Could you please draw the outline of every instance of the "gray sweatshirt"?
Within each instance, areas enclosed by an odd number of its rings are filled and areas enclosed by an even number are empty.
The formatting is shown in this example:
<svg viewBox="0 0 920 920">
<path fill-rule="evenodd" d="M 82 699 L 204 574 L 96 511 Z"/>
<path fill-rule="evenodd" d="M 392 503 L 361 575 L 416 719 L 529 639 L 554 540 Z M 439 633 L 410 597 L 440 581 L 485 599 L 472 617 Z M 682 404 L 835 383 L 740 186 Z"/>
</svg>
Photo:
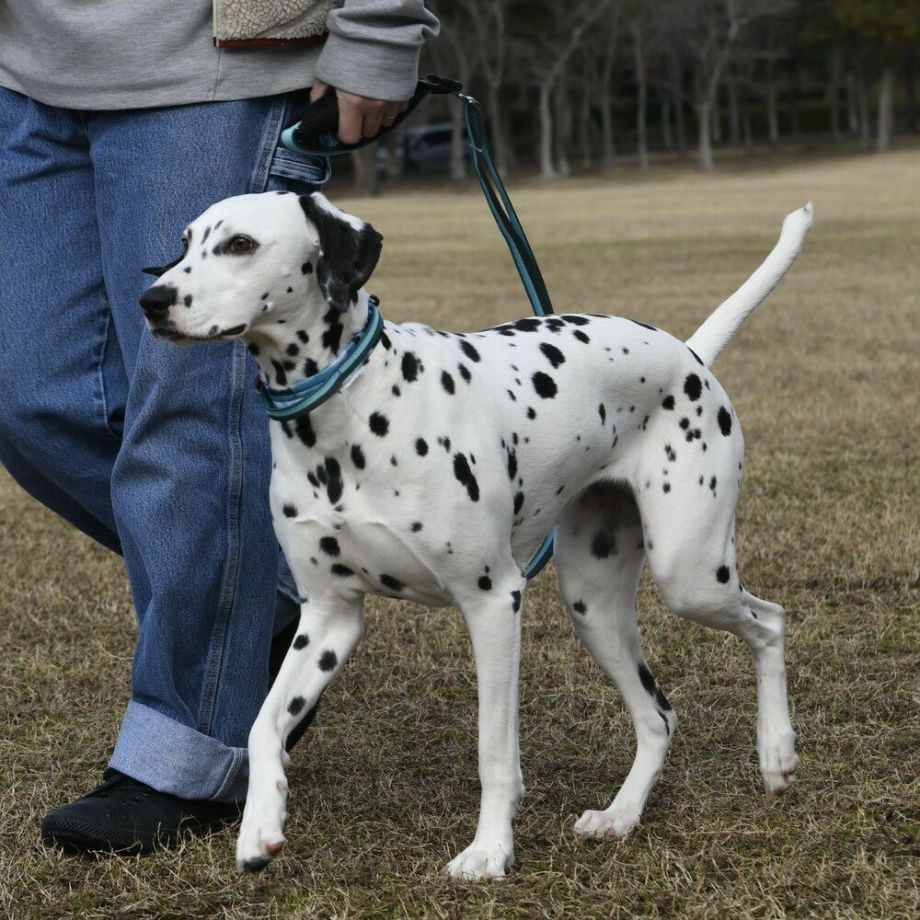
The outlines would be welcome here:
<svg viewBox="0 0 920 920">
<path fill-rule="evenodd" d="M 308 87 L 316 77 L 336 87 L 371 98 L 394 100 L 409 99 L 415 88 L 419 55 L 424 39 L 437 34 L 438 22 L 420 0 L 346 0 L 343 7 L 330 13 L 327 23 L 329 35 L 324 44 L 311 47 L 214 48 L 210 0 L 0 0 L 0 84 L 47 104 L 76 109 L 125 109 L 257 97 Z"/>
</svg>

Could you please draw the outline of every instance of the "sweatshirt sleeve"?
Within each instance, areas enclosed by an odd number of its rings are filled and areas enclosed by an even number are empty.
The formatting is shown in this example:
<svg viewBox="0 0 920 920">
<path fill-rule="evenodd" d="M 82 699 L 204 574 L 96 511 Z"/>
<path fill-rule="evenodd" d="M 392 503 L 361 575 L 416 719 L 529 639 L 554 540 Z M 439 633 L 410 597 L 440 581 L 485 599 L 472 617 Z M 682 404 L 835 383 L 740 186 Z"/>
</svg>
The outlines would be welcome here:
<svg viewBox="0 0 920 920">
<path fill-rule="evenodd" d="M 331 12 L 327 19 L 328 37 L 317 63 L 316 76 L 326 83 L 354 94 L 393 101 L 409 99 L 415 90 L 420 52 L 425 39 L 438 35 L 438 20 L 425 8 L 423 0 L 345 0 L 344 6 Z"/>
</svg>

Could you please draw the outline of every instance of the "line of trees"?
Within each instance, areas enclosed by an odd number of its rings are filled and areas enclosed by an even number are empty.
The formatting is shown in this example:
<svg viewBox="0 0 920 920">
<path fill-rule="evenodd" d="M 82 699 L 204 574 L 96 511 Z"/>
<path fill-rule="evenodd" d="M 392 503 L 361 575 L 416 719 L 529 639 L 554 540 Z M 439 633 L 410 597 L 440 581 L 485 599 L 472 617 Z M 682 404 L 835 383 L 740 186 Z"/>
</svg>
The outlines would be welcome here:
<svg viewBox="0 0 920 920">
<path fill-rule="evenodd" d="M 895 129 L 920 129 L 915 79 L 920 57 L 920 0 L 532 0 L 428 0 L 443 25 L 441 36 L 427 48 L 423 68 L 457 77 L 483 103 L 499 168 L 504 172 L 535 159 L 541 178 L 570 174 L 574 169 L 615 169 L 619 154 L 634 153 L 641 168 L 648 167 L 650 148 L 688 154 L 694 149 L 700 168 L 712 169 L 714 148 L 724 145 L 744 148 L 760 143 L 779 144 L 783 136 L 823 133 L 837 142 L 853 137 L 866 149 L 888 150 Z M 447 107 L 456 126 L 452 174 L 459 179 L 465 173 L 458 105 Z"/>
</svg>

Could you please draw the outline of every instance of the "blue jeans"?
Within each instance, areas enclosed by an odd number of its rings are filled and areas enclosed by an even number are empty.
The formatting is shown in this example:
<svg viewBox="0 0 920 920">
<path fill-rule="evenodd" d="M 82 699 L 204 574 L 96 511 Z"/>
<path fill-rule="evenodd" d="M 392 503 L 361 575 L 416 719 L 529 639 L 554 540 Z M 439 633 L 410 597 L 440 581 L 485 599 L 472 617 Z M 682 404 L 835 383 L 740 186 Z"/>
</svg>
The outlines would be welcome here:
<svg viewBox="0 0 920 920">
<path fill-rule="evenodd" d="M 279 554 L 267 504 L 271 460 L 266 419 L 253 385 L 257 369 L 241 343 L 180 347 L 150 337 L 137 299 L 151 281 L 140 267 L 168 263 L 178 254 L 183 227 L 218 198 L 270 189 L 309 190 L 329 177 L 326 161 L 299 157 L 276 148 L 284 121 L 303 95 L 119 112 L 82 112 L 53 108 L 0 87 L 0 461 L 27 492 L 99 542 L 124 556 L 139 625 L 130 699 L 110 765 L 160 790 L 187 798 L 235 800 L 245 797 L 247 734 L 267 691 L 267 665 L 279 584 Z M 47 565 L 60 577 L 67 560 L 36 560 L 36 578 Z"/>
</svg>

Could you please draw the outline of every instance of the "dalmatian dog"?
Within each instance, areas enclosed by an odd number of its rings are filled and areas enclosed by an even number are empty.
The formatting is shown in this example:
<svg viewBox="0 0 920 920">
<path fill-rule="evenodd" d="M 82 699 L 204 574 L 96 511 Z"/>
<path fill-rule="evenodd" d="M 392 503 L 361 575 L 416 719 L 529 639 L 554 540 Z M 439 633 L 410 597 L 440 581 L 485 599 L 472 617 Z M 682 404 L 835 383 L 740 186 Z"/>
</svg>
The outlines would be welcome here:
<svg viewBox="0 0 920 920">
<path fill-rule="evenodd" d="M 784 659 L 784 609 L 746 591 L 739 578 L 734 537 L 735 510 L 742 478 L 743 436 L 731 402 L 710 368 L 733 333 L 790 268 L 813 219 L 810 204 L 786 217 L 779 241 L 759 269 L 684 342 L 644 322 L 595 313 L 529 317 L 478 332 L 450 334 L 419 323 L 387 324 L 367 360 L 330 399 L 302 417 L 269 423 L 273 462 L 270 497 L 276 532 L 300 592 L 300 627 L 251 732 L 248 796 L 237 845 L 238 869 L 261 869 L 282 849 L 286 814 L 285 741 L 355 650 L 363 634 L 363 598 L 373 593 L 461 610 L 471 635 L 478 681 L 480 812 L 474 839 L 444 869 L 454 879 L 501 877 L 514 862 L 512 822 L 523 793 L 518 734 L 518 670 L 525 585 L 522 570 L 551 530 L 559 583 L 575 632 L 623 696 L 636 728 L 635 762 L 608 808 L 585 810 L 573 829 L 585 837 L 620 837 L 636 826 L 674 735 L 677 717 L 644 658 L 633 608 L 641 569 L 646 561 L 668 608 L 679 616 L 741 636 L 753 652 L 758 698 L 757 737 L 762 782 L 771 797 L 790 786 L 798 761 L 788 707 Z M 364 288 L 379 257 L 382 237 L 372 226 L 333 207 L 321 194 L 272 193 L 228 198 L 206 210 L 184 233 L 185 252 L 141 298 L 151 333 L 179 343 L 242 339 L 258 363 L 265 386 L 282 390 L 328 366 L 366 323 L 370 299 Z"/>
</svg>

